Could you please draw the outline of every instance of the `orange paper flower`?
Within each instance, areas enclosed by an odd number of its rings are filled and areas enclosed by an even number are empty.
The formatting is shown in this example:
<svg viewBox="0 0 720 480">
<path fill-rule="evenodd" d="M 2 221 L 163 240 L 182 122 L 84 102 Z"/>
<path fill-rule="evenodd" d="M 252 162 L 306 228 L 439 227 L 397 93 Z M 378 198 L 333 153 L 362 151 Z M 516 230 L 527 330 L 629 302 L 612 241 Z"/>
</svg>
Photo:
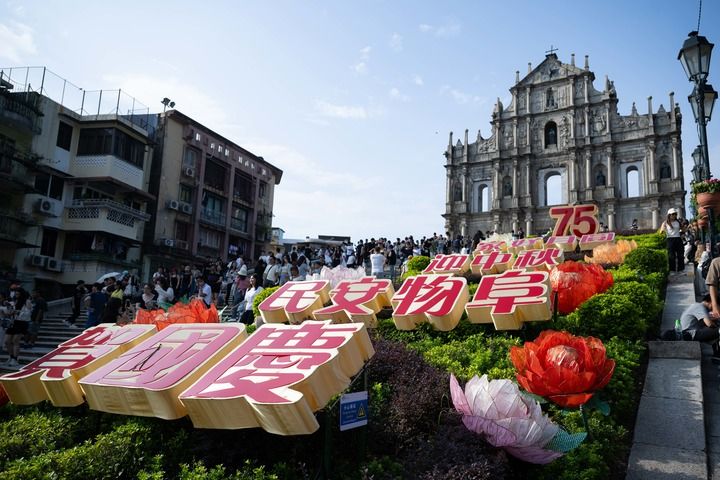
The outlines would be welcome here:
<svg viewBox="0 0 720 480">
<path fill-rule="evenodd" d="M 607 358 L 605 348 L 601 341 L 593 337 L 577 337 L 565 332 L 547 330 L 542 332 L 534 342 L 527 342 L 521 347 L 512 347 L 510 353 L 512 361 L 517 371 L 516 377 L 520 385 L 529 392 L 546 398 L 563 407 L 577 407 L 586 403 L 593 396 L 594 392 L 606 386 L 613 374 L 615 361 Z"/>
</svg>

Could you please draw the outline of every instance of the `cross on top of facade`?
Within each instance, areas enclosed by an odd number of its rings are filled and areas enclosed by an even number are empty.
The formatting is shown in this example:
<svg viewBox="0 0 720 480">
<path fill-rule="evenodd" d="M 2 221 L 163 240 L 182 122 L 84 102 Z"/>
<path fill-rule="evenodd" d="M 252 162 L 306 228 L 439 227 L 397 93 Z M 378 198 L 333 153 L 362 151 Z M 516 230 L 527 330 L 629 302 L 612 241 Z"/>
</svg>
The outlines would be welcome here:
<svg viewBox="0 0 720 480">
<path fill-rule="evenodd" d="M 549 50 L 544 53 L 548 54 L 552 54 L 559 49 L 553 47 L 552 43 L 551 46 Z"/>
</svg>

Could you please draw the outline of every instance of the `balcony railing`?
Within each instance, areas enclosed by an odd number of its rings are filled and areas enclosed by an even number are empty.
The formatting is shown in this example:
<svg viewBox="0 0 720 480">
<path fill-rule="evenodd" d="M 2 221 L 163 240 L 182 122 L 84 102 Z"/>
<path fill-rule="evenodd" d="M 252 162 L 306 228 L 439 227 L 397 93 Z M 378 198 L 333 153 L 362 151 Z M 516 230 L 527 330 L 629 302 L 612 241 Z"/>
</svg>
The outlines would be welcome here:
<svg viewBox="0 0 720 480">
<path fill-rule="evenodd" d="M 203 209 L 201 212 L 201 220 L 214 225 L 225 226 L 226 222 L 225 219 L 226 217 L 224 212 L 220 212 L 212 210 Z"/>
<path fill-rule="evenodd" d="M 113 178 L 142 191 L 143 183 L 143 170 L 113 155 L 78 155 L 72 163 L 70 167 L 70 174 L 78 178 L 99 177 L 104 177 Z"/>
<path fill-rule="evenodd" d="M 20 218 L 10 216 L 0 215 L 0 238 L 9 240 L 20 241 L 24 240 L 27 229 L 28 223 Z"/>
<path fill-rule="evenodd" d="M 111 200 L 99 199 L 89 199 L 85 200 L 74 200 L 71 206 L 66 208 L 65 222 L 68 229 L 78 231 L 103 231 L 127 238 L 138 240 L 140 233 L 140 225 L 152 217 L 148 214 Z"/>
</svg>

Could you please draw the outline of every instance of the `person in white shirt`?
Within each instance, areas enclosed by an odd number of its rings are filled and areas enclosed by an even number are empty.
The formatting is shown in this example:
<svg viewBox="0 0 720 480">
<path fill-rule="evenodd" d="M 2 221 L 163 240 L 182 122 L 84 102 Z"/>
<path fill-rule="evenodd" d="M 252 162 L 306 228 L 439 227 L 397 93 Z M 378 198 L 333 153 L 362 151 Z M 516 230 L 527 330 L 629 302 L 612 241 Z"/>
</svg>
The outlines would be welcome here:
<svg viewBox="0 0 720 480">
<path fill-rule="evenodd" d="M 240 318 L 241 323 L 250 324 L 255 320 L 253 309 L 253 304 L 255 297 L 264 289 L 259 284 L 260 279 L 258 275 L 255 274 L 250 277 L 250 283 L 245 293 L 244 302 L 244 310 Z M 259 327 L 262 323 L 262 320 L 260 319 L 254 323 Z"/>
<path fill-rule="evenodd" d="M 155 290 L 158 294 L 157 302 L 162 303 L 169 304 L 173 302 L 174 298 L 174 293 L 173 288 L 169 285 L 168 281 L 165 277 L 161 277 L 156 281 Z"/>
<path fill-rule="evenodd" d="M 671 273 L 679 273 L 683 272 L 685 267 L 684 263 L 682 239 L 681 236 L 684 231 L 681 223 L 678 219 L 678 211 L 674 208 L 670 208 L 667 213 L 667 217 L 660 227 L 657 233 L 665 233 L 667 238 L 667 244 L 669 264 L 669 269 Z"/>
<path fill-rule="evenodd" d="M 381 252 L 381 247 L 375 247 L 374 253 L 370 255 L 371 269 L 371 274 L 377 278 L 384 278 L 384 267 L 386 259 L 384 255 Z"/>
<path fill-rule="evenodd" d="M 198 288 L 198 296 L 205 304 L 205 306 L 209 308 L 212 302 L 212 290 L 210 286 L 205 281 L 205 276 L 199 275 L 196 280 Z"/>
<path fill-rule="evenodd" d="M 272 255 L 269 259 L 269 263 L 267 267 L 263 273 L 264 278 L 263 287 L 268 288 L 278 285 L 279 278 L 280 272 L 280 266 L 276 263 L 276 259 Z"/>
</svg>

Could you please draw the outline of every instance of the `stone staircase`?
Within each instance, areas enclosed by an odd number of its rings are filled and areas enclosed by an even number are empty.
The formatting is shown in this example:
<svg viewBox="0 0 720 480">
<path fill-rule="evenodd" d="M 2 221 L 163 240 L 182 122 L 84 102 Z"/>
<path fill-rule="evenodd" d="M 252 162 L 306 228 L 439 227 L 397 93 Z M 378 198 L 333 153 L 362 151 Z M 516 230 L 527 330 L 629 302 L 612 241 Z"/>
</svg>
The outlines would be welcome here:
<svg viewBox="0 0 720 480">
<path fill-rule="evenodd" d="M 18 360 L 21 366 L 25 365 L 41 357 L 56 348 L 59 344 L 76 336 L 82 332 L 87 316 L 84 311 L 75 323 L 76 327 L 69 327 L 64 323 L 72 314 L 70 298 L 56 301 L 48 302 L 48 312 L 40 327 L 38 338 L 33 348 L 21 348 Z M 0 348 L 0 373 L 16 371 L 21 367 L 9 367 L 2 364 L 10 357 L 3 344 Z"/>
</svg>

